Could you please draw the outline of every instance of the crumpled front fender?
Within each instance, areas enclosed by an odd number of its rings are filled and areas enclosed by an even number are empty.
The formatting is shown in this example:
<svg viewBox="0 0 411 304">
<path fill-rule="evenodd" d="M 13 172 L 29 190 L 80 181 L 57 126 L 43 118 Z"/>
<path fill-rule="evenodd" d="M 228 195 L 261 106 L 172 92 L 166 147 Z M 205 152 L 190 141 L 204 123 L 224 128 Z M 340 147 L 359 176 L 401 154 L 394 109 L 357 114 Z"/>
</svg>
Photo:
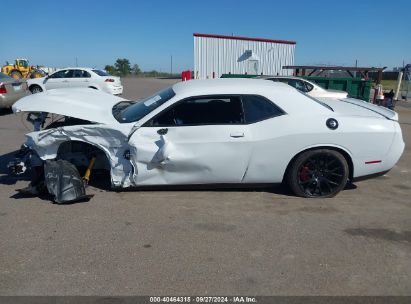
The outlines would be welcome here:
<svg viewBox="0 0 411 304">
<path fill-rule="evenodd" d="M 129 149 L 127 135 L 119 130 L 111 129 L 94 125 L 77 125 L 75 126 L 63 127 L 37 132 L 33 132 L 26 135 L 26 145 L 35 151 L 43 161 L 56 159 L 60 145 L 65 142 L 70 141 L 80 141 L 94 146 L 104 152 L 110 164 L 111 178 L 111 183 L 112 187 L 125 187 L 136 186 L 132 177 L 134 170 L 132 163 L 124 157 L 125 151 Z"/>
</svg>

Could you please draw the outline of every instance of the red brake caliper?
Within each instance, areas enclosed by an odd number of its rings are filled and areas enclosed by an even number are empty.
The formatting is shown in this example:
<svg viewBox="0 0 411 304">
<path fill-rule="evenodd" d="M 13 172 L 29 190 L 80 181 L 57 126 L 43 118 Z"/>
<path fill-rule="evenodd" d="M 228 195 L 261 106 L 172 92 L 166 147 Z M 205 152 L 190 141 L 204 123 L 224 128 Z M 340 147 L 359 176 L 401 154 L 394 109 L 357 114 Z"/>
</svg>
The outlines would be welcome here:
<svg viewBox="0 0 411 304">
<path fill-rule="evenodd" d="M 309 180 L 310 179 L 309 172 L 310 170 L 308 166 L 303 166 L 300 171 L 299 177 L 300 175 L 300 181 L 304 182 Z"/>
</svg>

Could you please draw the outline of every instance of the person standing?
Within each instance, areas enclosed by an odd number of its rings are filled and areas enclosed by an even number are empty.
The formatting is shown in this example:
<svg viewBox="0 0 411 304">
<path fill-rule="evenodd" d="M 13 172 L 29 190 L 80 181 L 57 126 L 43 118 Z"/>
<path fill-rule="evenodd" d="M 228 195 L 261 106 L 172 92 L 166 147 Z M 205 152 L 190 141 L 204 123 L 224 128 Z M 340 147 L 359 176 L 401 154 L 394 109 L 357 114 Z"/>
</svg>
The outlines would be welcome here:
<svg viewBox="0 0 411 304">
<path fill-rule="evenodd" d="M 392 110 L 394 110 L 394 99 L 393 101 L 395 93 L 394 92 L 392 88 L 389 93 L 386 95 L 387 99 L 386 103 L 386 107 Z"/>
</svg>

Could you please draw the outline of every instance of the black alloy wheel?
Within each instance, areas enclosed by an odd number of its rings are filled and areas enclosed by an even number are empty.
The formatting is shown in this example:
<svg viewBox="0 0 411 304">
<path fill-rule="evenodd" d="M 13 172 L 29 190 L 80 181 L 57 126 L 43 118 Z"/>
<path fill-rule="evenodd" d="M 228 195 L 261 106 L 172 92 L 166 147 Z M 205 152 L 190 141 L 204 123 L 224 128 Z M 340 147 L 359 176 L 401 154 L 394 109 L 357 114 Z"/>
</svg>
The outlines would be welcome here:
<svg viewBox="0 0 411 304">
<path fill-rule="evenodd" d="M 292 191 L 299 196 L 311 198 L 320 198 L 333 197 L 344 188 L 347 182 L 349 171 L 348 165 L 346 160 L 342 154 L 334 150 L 322 149 L 317 150 L 312 150 L 304 152 L 295 159 L 288 173 L 288 183 Z"/>
</svg>

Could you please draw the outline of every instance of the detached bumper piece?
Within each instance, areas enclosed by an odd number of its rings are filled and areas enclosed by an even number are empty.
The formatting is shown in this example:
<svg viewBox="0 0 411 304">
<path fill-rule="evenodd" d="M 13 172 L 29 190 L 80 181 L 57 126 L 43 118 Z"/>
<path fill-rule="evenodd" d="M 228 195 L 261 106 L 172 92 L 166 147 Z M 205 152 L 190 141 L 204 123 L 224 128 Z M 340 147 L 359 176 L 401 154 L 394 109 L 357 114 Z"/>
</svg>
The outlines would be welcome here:
<svg viewBox="0 0 411 304">
<path fill-rule="evenodd" d="M 56 161 L 45 161 L 44 166 L 44 181 L 48 191 L 53 197 L 53 201 L 59 204 L 70 203 L 90 199 L 94 195 L 86 195 L 85 185 L 78 171 L 74 165 L 67 161 L 63 160 L 58 160 Z"/>
<path fill-rule="evenodd" d="M 62 160 L 56 161 L 45 161 L 43 166 L 37 166 L 32 168 L 33 174 L 30 185 L 22 189 L 16 189 L 17 192 L 24 196 L 30 196 L 28 197 L 38 196 L 43 199 L 50 199 L 50 195 L 53 201 L 58 204 L 68 204 L 76 202 L 89 200 L 94 195 L 86 195 L 85 185 L 79 173 L 74 165 L 69 162 Z"/>
</svg>

